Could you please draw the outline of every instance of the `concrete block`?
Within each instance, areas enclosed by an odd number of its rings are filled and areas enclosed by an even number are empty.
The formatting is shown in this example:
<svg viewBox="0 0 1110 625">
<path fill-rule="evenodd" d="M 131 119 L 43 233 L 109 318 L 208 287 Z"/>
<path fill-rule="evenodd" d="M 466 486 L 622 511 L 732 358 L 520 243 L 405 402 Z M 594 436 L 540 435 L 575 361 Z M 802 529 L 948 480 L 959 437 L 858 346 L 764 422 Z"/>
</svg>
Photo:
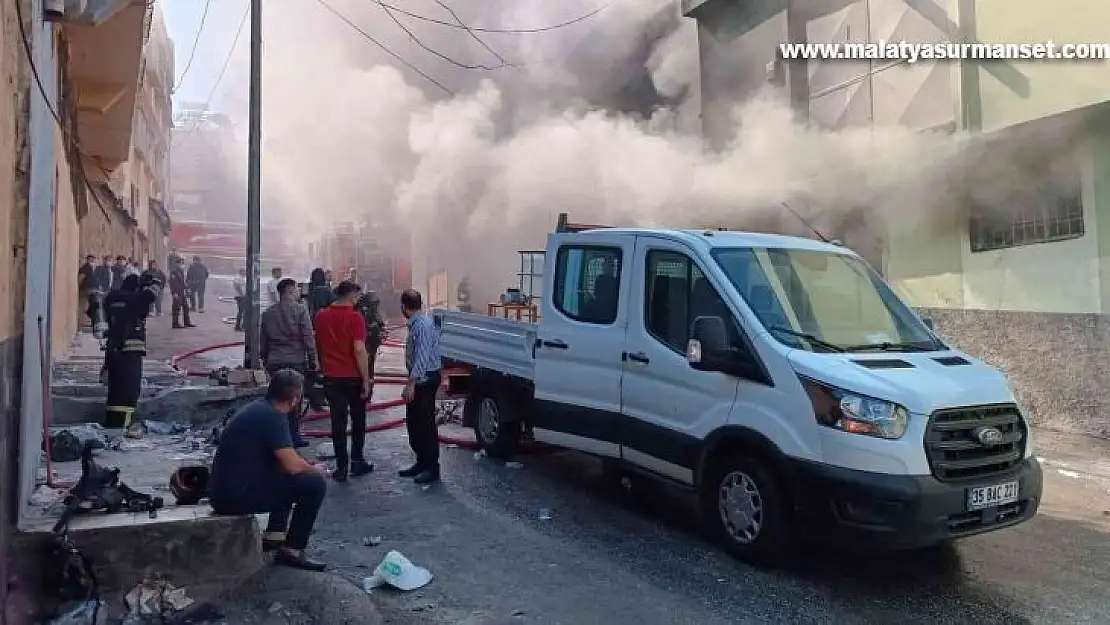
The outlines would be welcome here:
<svg viewBox="0 0 1110 625">
<path fill-rule="evenodd" d="M 254 575 L 263 565 L 259 526 L 254 516 L 215 516 L 206 505 L 163 508 L 153 520 L 146 514 L 121 513 L 112 515 L 93 513 L 75 518 L 70 527 L 70 536 L 79 549 L 90 558 L 104 594 L 126 592 L 145 577 L 158 574 L 177 587 L 234 587 Z M 49 563 L 42 556 L 48 553 L 51 544 L 50 527 L 54 520 L 44 519 L 20 535 L 21 553 L 42 572 Z M 38 588 L 37 596 L 48 597 L 51 589 Z"/>
<path fill-rule="evenodd" d="M 232 599 L 245 597 L 262 598 L 266 601 L 279 601 L 282 605 L 306 614 L 316 622 L 331 625 L 378 625 L 384 622 L 372 597 L 347 579 L 334 574 L 307 572 L 281 567 L 267 567 L 224 596 Z"/>
<path fill-rule="evenodd" d="M 141 398 L 135 414 L 135 419 L 183 422 L 193 425 L 206 425 L 222 419 L 229 410 L 235 410 L 264 394 L 264 389 L 211 386 L 188 386 L 165 390 L 154 396 Z M 98 422 L 102 419 L 105 403 L 105 396 L 75 396 L 54 394 L 52 398 L 52 416 L 54 425 L 69 425 L 91 422 Z"/>
</svg>

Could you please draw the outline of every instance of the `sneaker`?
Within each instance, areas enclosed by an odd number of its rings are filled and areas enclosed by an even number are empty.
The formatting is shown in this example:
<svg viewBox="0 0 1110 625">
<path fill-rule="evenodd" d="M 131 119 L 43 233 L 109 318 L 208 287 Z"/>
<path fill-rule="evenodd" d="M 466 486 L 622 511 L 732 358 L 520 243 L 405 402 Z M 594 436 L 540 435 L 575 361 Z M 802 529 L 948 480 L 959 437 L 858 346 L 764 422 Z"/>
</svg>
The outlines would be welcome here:
<svg viewBox="0 0 1110 625">
<path fill-rule="evenodd" d="M 440 473 L 438 469 L 433 470 L 427 470 L 422 472 L 413 479 L 414 483 L 423 485 L 435 483 L 440 481 Z"/>
<path fill-rule="evenodd" d="M 373 463 L 368 463 L 368 462 L 359 460 L 352 463 L 352 467 L 350 473 L 352 477 L 360 477 L 372 473 L 374 469 Z"/>
<path fill-rule="evenodd" d="M 274 564 L 302 570 L 318 572 L 326 570 L 326 564 L 322 562 L 312 560 L 302 553 L 295 554 L 285 549 L 281 549 L 276 552 L 274 559 Z"/>
</svg>

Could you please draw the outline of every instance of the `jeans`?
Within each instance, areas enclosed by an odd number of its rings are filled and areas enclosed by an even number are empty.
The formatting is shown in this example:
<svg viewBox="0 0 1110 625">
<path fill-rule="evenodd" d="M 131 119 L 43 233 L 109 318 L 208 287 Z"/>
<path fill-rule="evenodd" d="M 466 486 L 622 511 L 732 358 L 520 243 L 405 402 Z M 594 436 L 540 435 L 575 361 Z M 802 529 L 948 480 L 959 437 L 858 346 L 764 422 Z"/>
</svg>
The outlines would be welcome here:
<svg viewBox="0 0 1110 625">
<path fill-rule="evenodd" d="M 283 473 L 275 473 L 272 481 L 253 485 L 238 496 L 229 501 L 214 497 L 211 502 L 215 513 L 225 515 L 235 515 L 269 513 L 269 517 L 266 532 L 286 532 L 285 547 L 296 550 L 305 550 L 310 535 L 327 490 L 326 481 L 323 476 L 315 472 L 308 472 L 297 475 Z"/>
<path fill-rule="evenodd" d="M 435 403 L 441 380 L 441 373 L 437 371 L 428 375 L 426 382 L 415 386 L 413 400 L 406 405 L 406 424 L 410 445 L 416 457 L 416 465 L 423 470 L 439 471 L 439 451 L 438 428 L 435 421 Z"/>
<path fill-rule="evenodd" d="M 189 302 L 191 309 L 196 310 L 203 311 L 205 307 L 205 283 L 201 282 L 199 283 L 194 283 L 189 285 Z"/>
<path fill-rule="evenodd" d="M 331 411 L 331 425 L 332 439 L 337 461 L 337 468 L 341 471 L 349 468 L 352 461 L 359 462 L 364 460 L 363 451 L 365 439 L 367 400 L 362 397 L 362 381 L 358 379 L 327 379 L 324 383 L 325 394 Z M 347 440 L 348 421 L 350 425 L 351 450 L 348 457 Z"/>
</svg>

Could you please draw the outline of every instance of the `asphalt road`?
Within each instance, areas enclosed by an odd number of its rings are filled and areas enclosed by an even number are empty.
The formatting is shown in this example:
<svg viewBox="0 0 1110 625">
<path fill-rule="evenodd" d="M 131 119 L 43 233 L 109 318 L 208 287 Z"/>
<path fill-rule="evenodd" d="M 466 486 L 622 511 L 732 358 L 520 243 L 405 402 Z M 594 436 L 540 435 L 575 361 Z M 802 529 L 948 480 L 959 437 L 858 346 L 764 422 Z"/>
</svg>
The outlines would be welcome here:
<svg viewBox="0 0 1110 625">
<path fill-rule="evenodd" d="M 1022 526 L 961 541 L 952 547 L 917 553 L 871 556 L 805 546 L 797 560 L 777 570 L 761 570 L 734 560 L 699 534 L 692 510 L 682 496 L 665 493 L 647 505 L 621 489 L 606 484 L 595 461 L 568 451 L 520 457 L 523 468 L 511 468 L 461 449 L 443 448 L 444 483 L 425 490 L 395 475 L 411 461 L 403 428 L 369 436 L 366 455 L 379 466 L 375 474 L 340 485 L 332 485 L 311 547 L 356 585 L 394 548 L 436 575 L 430 586 L 407 594 L 377 589 L 373 593 L 389 623 L 623 625 L 745 623 L 1110 623 L 1110 464 L 1110 446 L 1089 449 L 1088 443 L 1046 437 L 1038 452 L 1046 457 L 1046 499 L 1037 518 Z M 172 332 L 165 317 L 156 321 L 159 351 L 168 352 L 237 336 L 213 314 L 229 304 L 198 316 L 199 329 Z M 364 540 L 381 536 L 380 546 L 365 546 Z"/>
<path fill-rule="evenodd" d="M 921 553 L 863 556 L 827 548 L 805 547 L 794 562 L 774 571 L 761 570 L 734 560 L 700 535 L 691 509 L 680 494 L 664 494 L 648 504 L 602 480 L 597 462 L 570 452 L 525 456 L 521 468 L 511 468 L 461 449 L 444 448 L 444 484 L 424 489 L 395 476 L 411 460 L 402 429 L 371 435 L 367 454 L 379 467 L 376 474 L 332 488 L 314 539 L 314 548 L 355 583 L 366 577 L 390 548 L 399 551 L 437 576 L 429 586 L 411 593 L 374 591 L 389 623 L 691 624 L 768 622 L 819 623 L 1110 623 L 1110 525 L 1104 519 L 1109 483 L 1095 478 L 1079 480 L 1047 470 L 1050 499 L 1045 512 L 1026 525 Z M 381 536 L 381 546 L 364 546 L 364 539 Z"/>
</svg>

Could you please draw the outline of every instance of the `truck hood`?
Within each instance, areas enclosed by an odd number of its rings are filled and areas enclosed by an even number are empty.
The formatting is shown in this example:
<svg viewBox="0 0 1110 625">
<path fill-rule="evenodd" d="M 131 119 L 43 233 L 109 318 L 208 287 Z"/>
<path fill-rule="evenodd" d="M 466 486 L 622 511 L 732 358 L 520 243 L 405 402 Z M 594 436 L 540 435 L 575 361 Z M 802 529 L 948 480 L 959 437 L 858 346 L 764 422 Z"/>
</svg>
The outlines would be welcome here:
<svg viewBox="0 0 1110 625">
<path fill-rule="evenodd" d="M 937 409 L 1015 402 L 1015 397 L 1002 373 L 981 361 L 954 350 L 923 353 L 856 353 L 852 354 L 818 353 L 794 349 L 787 358 L 798 374 L 841 389 L 901 404 L 914 414 L 930 414 Z M 948 363 L 963 362 L 968 364 L 944 364 Z"/>
</svg>

